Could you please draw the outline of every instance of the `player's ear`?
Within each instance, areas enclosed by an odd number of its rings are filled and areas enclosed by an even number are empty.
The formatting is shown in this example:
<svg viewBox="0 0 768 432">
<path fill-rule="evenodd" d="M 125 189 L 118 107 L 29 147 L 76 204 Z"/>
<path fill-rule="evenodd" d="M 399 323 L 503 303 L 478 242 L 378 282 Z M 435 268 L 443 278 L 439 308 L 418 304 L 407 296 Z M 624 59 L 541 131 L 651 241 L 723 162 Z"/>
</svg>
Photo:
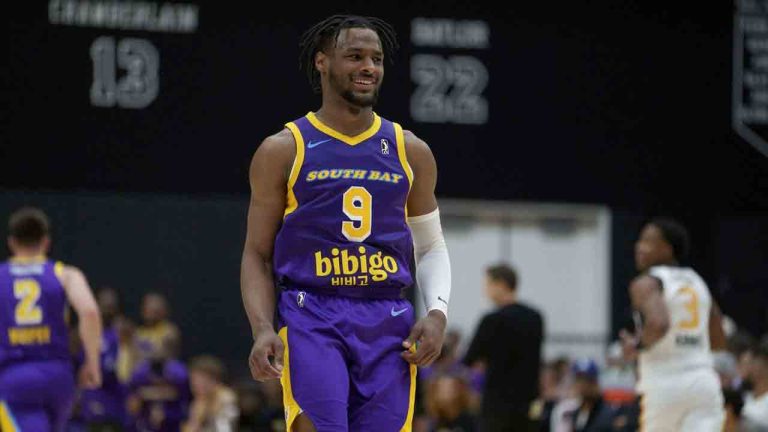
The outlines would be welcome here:
<svg viewBox="0 0 768 432">
<path fill-rule="evenodd" d="M 315 68 L 321 73 L 327 72 L 327 63 L 329 59 L 327 54 L 321 51 L 318 51 L 315 56 Z"/>
</svg>

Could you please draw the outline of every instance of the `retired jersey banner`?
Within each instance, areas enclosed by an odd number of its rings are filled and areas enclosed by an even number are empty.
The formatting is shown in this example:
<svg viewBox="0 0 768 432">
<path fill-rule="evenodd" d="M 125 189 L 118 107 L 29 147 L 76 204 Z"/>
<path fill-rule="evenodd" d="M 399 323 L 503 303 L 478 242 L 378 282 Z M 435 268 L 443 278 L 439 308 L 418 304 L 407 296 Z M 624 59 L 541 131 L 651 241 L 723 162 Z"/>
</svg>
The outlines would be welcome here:
<svg viewBox="0 0 768 432">
<path fill-rule="evenodd" d="M 733 127 L 740 136 L 768 157 L 768 2 L 757 0 L 738 0 L 734 23 L 733 60 L 734 64 L 733 85 Z"/>
</svg>

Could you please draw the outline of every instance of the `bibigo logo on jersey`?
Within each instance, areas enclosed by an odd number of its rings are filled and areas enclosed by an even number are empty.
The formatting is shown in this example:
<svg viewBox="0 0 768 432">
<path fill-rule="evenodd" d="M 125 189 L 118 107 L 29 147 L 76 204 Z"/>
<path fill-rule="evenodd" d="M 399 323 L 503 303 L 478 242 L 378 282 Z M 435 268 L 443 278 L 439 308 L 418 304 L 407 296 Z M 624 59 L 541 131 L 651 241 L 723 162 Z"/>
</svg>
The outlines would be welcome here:
<svg viewBox="0 0 768 432">
<path fill-rule="evenodd" d="M 325 256 L 321 250 L 314 253 L 315 261 L 315 274 L 319 277 L 331 277 L 331 286 L 365 286 L 369 284 L 369 279 L 374 282 L 380 282 L 386 280 L 391 275 L 398 271 L 398 264 L 394 258 L 384 254 L 380 251 L 369 255 L 364 246 L 359 246 L 356 252 L 344 249 L 332 248 L 329 256 Z"/>
</svg>

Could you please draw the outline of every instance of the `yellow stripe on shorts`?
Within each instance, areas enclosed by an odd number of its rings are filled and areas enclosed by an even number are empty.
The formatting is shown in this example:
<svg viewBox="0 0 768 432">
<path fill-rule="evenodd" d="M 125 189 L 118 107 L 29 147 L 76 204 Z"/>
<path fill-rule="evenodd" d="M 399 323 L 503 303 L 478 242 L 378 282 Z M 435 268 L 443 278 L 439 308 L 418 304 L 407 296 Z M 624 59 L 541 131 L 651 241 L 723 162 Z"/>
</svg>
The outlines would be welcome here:
<svg viewBox="0 0 768 432">
<path fill-rule="evenodd" d="M 280 380 L 283 390 L 283 400 L 285 412 L 286 428 L 287 432 L 292 430 L 292 425 L 296 419 L 303 411 L 294 398 L 292 391 L 290 375 L 290 369 L 289 346 L 287 335 L 287 327 L 284 327 L 279 330 L 278 334 L 284 345 L 283 371 Z"/>
<path fill-rule="evenodd" d="M 5 432 L 21 432 L 17 425 L 7 404 L 5 401 L 0 401 L 0 431 Z"/>
</svg>

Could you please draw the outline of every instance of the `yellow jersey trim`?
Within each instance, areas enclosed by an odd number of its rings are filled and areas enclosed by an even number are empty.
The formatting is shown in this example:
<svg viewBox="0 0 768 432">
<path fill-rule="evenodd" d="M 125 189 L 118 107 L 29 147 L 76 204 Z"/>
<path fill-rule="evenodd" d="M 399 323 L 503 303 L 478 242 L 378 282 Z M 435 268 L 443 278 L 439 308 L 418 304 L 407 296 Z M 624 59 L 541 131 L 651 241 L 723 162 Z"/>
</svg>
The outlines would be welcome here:
<svg viewBox="0 0 768 432">
<path fill-rule="evenodd" d="M 63 284 L 64 265 L 62 261 L 57 261 L 54 265 L 54 272 L 59 282 Z"/>
<path fill-rule="evenodd" d="M 280 380 L 283 390 L 283 400 L 285 412 L 286 430 L 291 431 L 292 429 L 292 425 L 296 419 L 303 411 L 294 398 L 292 391 L 290 373 L 290 367 L 289 344 L 287 336 L 287 327 L 284 327 L 279 330 L 278 335 L 283 342 L 284 348 L 283 369 Z"/>
<path fill-rule="evenodd" d="M 412 187 L 414 178 L 414 174 L 412 169 L 407 160 L 407 155 L 405 145 L 405 139 L 402 127 L 398 123 L 393 123 L 396 139 L 397 150 L 400 162 L 407 177 L 409 182 L 409 193 Z M 408 193 L 406 196 L 406 201 L 404 206 L 406 220 L 408 216 L 407 204 L 408 198 Z"/>
<path fill-rule="evenodd" d="M 20 432 L 20 429 L 17 424 L 10 410 L 10 409 L 5 401 L 0 401 L 0 431 L 15 432 Z"/>
<path fill-rule="evenodd" d="M 407 416 L 405 422 L 399 432 L 412 432 L 412 426 L 415 407 L 416 375 L 417 377 L 417 366 L 412 364 L 409 365 L 410 371 L 410 376 L 409 405 Z"/>
<path fill-rule="evenodd" d="M 365 131 L 353 137 L 344 134 L 326 125 L 319 120 L 313 112 L 309 112 L 306 117 L 313 126 L 322 132 L 347 144 L 354 146 L 368 139 L 377 133 L 381 126 L 381 119 L 375 112 L 373 113 L 374 119 L 372 125 Z"/>
<path fill-rule="evenodd" d="M 285 125 L 292 133 L 296 144 L 296 154 L 290 173 L 287 186 L 286 207 L 284 214 L 284 218 L 286 217 L 297 209 L 299 205 L 293 189 L 298 178 L 299 173 L 303 164 L 305 149 L 303 137 L 297 126 L 292 122 Z"/>
</svg>

